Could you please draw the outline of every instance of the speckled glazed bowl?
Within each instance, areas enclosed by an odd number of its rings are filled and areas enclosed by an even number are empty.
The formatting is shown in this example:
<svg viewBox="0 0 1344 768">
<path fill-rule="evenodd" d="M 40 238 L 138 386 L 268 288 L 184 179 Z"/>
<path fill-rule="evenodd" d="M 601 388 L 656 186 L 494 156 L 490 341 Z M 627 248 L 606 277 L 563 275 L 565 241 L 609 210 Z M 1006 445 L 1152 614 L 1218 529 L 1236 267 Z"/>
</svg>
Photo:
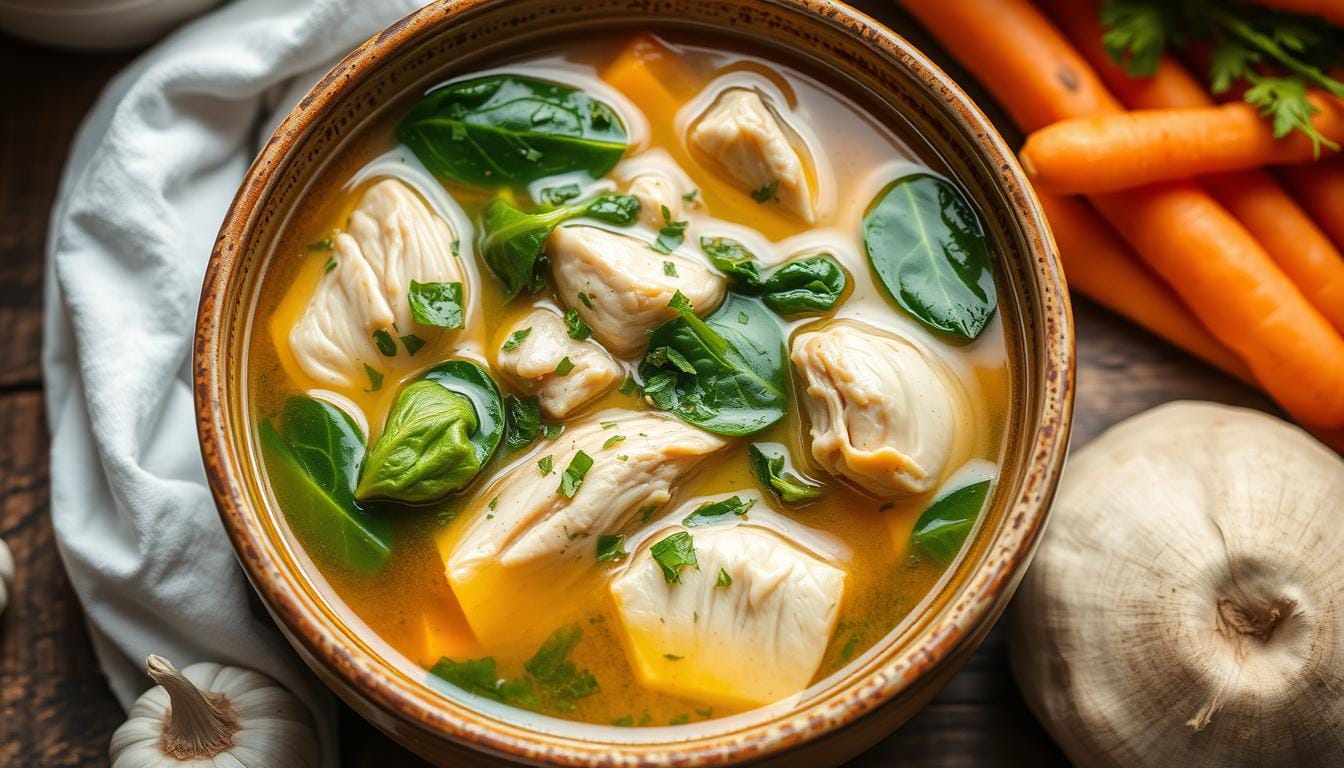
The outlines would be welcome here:
<svg viewBox="0 0 1344 768">
<path fill-rule="evenodd" d="M 305 97 L 259 154 L 224 221 L 203 287 L 194 359 L 199 432 L 206 466 L 222 519 L 251 582 L 300 655 L 337 694 L 388 734 L 427 758 L 444 765 L 554 764 L 582 766 L 703 766 L 755 762 L 810 767 L 835 765 L 867 748 L 909 718 L 943 686 L 987 633 L 1013 592 L 1037 543 L 1063 461 L 1070 424 L 1074 359 L 1071 319 L 1054 247 L 1036 200 L 1009 148 L 962 91 L 907 42 L 870 19 L 838 3 L 808 0 L 459 0 L 434 3 L 389 28 L 349 55 Z M 924 603 L 873 648 L 796 699 L 698 726 L 619 729 L 475 710 L 437 693 L 381 656 L 377 644 L 359 636 L 323 598 L 286 538 L 282 519 L 267 502 L 242 392 L 243 368 L 255 293 L 282 222 L 322 163 L 378 111 L 453 74 L 481 69 L 512 52 L 622 26 L 740 35 L 874 106 L 875 114 L 907 120 L 947 162 L 973 197 L 997 246 L 997 276 L 1012 368 L 1012 392 L 1000 480 L 972 541 Z"/>
</svg>

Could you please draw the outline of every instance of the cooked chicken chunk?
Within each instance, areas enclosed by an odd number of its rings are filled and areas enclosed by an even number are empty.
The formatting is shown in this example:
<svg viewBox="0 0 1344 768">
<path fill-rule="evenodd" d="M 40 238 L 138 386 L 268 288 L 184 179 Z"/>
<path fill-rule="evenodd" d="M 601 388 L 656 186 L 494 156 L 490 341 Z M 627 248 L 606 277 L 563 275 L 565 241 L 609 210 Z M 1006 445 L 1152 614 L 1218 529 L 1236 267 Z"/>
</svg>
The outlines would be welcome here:
<svg viewBox="0 0 1344 768">
<path fill-rule="evenodd" d="M 882 497 L 924 493 L 934 488 L 956 460 L 963 460 L 962 422 L 969 412 L 969 397 L 963 385 L 947 365 L 912 340 L 858 323 L 841 321 L 820 331 L 800 333 L 792 342 L 791 359 L 806 385 L 806 405 L 811 421 L 811 450 L 815 459 L 832 474 L 843 476 Z"/>
<path fill-rule="evenodd" d="M 675 182 L 660 173 L 642 173 L 634 178 L 629 185 L 628 194 L 632 195 L 640 202 L 641 220 L 656 231 L 666 225 L 668 219 L 675 221 L 681 220 L 683 215 L 683 192 L 679 190 Z M 662 211 L 667 208 L 667 217 Z"/>
<path fill-rule="evenodd" d="M 411 333 L 430 338 L 439 330 L 414 324 L 408 300 L 409 282 L 461 282 L 465 284 L 462 267 L 452 252 L 453 233 L 408 186 L 389 178 L 367 189 L 349 218 L 345 231 L 333 238 L 332 266 L 322 277 L 302 317 L 289 332 L 289 345 L 302 371 L 323 385 L 347 388 L 363 385 L 366 363 L 382 369 L 387 364 L 374 345 L 373 333 L 384 329 L 394 336 Z"/>
<path fill-rule="evenodd" d="M 739 706 L 763 705 L 802 691 L 815 675 L 836 625 L 846 573 L 773 531 L 745 524 L 689 529 L 698 567 L 681 567 L 678 583 L 669 583 L 652 553 L 652 545 L 685 528 L 670 528 L 651 537 L 611 587 L 634 667 L 644 685 L 664 692 Z"/>
<path fill-rule="evenodd" d="M 502 338 L 507 340 L 525 332 L 525 336 L 513 348 L 507 348 L 512 342 L 501 341 L 501 348 L 497 360 L 497 370 L 514 379 L 525 391 L 537 395 L 542 409 L 548 418 L 560 419 L 581 406 L 599 397 L 623 379 L 623 369 L 602 347 L 590 340 L 576 340 L 569 336 L 564 322 L 556 313 L 546 309 L 536 309 L 506 331 Z M 564 359 L 569 359 L 570 366 L 568 372 L 560 373 Z"/>
<path fill-rule="evenodd" d="M 691 134 L 693 144 L 718 162 L 726 172 L 763 201 L 773 198 L 808 224 L 814 222 L 815 214 L 803 163 L 780 121 L 756 91 L 739 88 L 726 91 L 698 120 Z"/>
<path fill-rule="evenodd" d="M 655 508 L 670 499 L 674 484 L 704 458 L 727 446 L 724 440 L 672 418 L 649 413 L 610 411 L 594 415 L 566 429 L 555 441 L 545 441 L 509 469 L 500 480 L 482 491 L 465 514 L 465 527 L 451 531 L 440 542 L 448 579 L 475 634 L 484 641 L 518 635 L 520 623 L 554 628 L 548 618 L 575 601 L 565 599 L 566 591 L 595 561 L 598 536 L 618 533 L 645 508 Z M 580 452 L 591 460 L 591 466 L 580 473 L 584 460 L 575 461 Z M 581 483 L 566 479 L 566 472 L 581 474 Z"/>
<path fill-rule="evenodd" d="M 646 342 L 646 332 L 677 314 L 668 304 L 678 290 L 690 300 L 697 314 L 704 315 L 715 309 L 724 298 L 725 279 L 693 256 L 677 252 L 662 254 L 635 238 L 590 226 L 560 227 L 550 235 L 546 243 L 557 293 L 566 304 L 577 311 L 603 345 L 619 356 L 628 357 L 640 353 Z"/>
</svg>

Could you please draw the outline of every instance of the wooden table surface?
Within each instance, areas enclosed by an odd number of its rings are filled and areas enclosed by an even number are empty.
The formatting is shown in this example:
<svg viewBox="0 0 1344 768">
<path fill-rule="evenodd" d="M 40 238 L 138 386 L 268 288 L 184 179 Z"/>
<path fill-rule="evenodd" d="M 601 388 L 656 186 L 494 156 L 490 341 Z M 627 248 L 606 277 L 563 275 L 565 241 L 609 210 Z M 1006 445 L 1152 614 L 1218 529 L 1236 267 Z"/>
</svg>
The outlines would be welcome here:
<svg viewBox="0 0 1344 768">
<path fill-rule="evenodd" d="M 71 136 L 107 80 L 133 58 L 129 54 L 76 54 L 52 51 L 0 36 L 0 163 L 0 535 L 13 550 L 18 570 L 10 605 L 0 620 L 0 766 L 106 766 L 108 737 L 123 718 L 94 661 L 79 604 L 62 569 L 49 518 L 48 445 L 39 362 L 43 264 L 48 216 Z M 854 767 L 896 766 L 951 768 L 1068 765 L 1026 709 L 1009 673 L 1001 630 L 996 629 L 969 663 L 927 708 L 894 734 L 853 763 Z M 1171 399 L 1206 399 L 1267 409 L 1263 397 L 1080 298 L 1074 303 L 1079 349 L 1074 445 L 1080 445 L 1117 420 Z M 341 738 L 346 767 L 421 765 L 346 708 L 342 709 Z M 906 33 L 963 83 L 970 80 L 884 2 L 872 0 L 855 4 Z M 993 118 L 995 107 L 972 86 L 968 87 Z"/>
</svg>

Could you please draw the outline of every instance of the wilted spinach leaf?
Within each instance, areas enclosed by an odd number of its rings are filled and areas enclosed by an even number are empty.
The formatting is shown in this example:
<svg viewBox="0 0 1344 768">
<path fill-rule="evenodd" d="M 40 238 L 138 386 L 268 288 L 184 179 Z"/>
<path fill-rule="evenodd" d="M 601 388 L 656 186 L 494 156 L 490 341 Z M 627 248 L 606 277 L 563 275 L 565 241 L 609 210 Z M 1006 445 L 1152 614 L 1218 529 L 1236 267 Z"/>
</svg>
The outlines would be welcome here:
<svg viewBox="0 0 1344 768">
<path fill-rule="evenodd" d="M 505 396 L 505 401 L 508 423 L 505 440 L 509 452 L 516 452 L 530 445 L 540 433 L 541 425 L 539 398 L 535 395 L 520 398 L 512 394 Z"/>
<path fill-rule="evenodd" d="M 884 189 L 870 206 L 863 223 L 865 250 L 881 283 L 899 305 L 930 328 L 972 339 L 977 337 L 992 317 L 998 301 L 989 262 L 988 242 L 978 215 L 956 186 L 946 180 L 926 173 L 917 173 L 900 178 Z"/>
<path fill-rule="evenodd" d="M 755 504 L 755 499 L 744 501 L 738 496 L 734 496 L 713 502 L 708 502 L 700 505 L 682 521 L 682 525 L 688 528 L 693 528 L 713 525 L 731 520 L 733 516 L 743 517 Z"/>
<path fill-rule="evenodd" d="M 605 222 L 625 226 L 637 220 L 640 206 L 637 198 L 627 195 L 604 195 L 592 200 L 534 213 L 524 213 L 501 198 L 487 205 L 481 215 L 481 237 L 479 250 L 503 286 L 506 300 L 511 299 L 525 288 L 537 289 L 541 286 L 536 268 L 545 242 L 553 230 L 565 221 L 582 216 L 588 216 Z"/>
<path fill-rule="evenodd" d="M 911 535 L 912 542 L 937 562 L 944 564 L 950 563 L 960 550 L 982 508 L 992 481 L 987 479 L 966 485 L 942 496 L 933 502 L 921 515 L 915 525 Z"/>
<path fill-rule="evenodd" d="M 703 321 L 696 316 L 679 292 L 671 304 L 681 315 L 653 330 L 647 353 L 639 368 L 644 394 L 657 407 L 709 431 L 726 435 L 745 435 L 764 429 L 784 416 L 788 403 L 788 380 L 783 339 L 778 322 L 756 301 L 731 294 L 719 309 Z"/>
<path fill-rule="evenodd" d="M 477 364 L 464 360 L 452 360 L 433 367 L 424 375 L 423 379 L 435 382 L 452 392 L 467 398 L 472 403 L 478 427 L 469 437 L 474 447 L 479 465 L 484 466 L 496 449 L 504 432 L 506 422 L 499 390 L 493 379 Z"/>
<path fill-rule="evenodd" d="M 313 553 L 356 571 L 371 573 L 380 570 L 389 555 L 392 542 L 391 531 L 387 521 L 360 510 L 354 500 L 354 490 L 364 452 L 364 439 L 351 419 L 334 405 L 305 397 L 291 397 L 286 403 L 277 426 L 264 420 L 258 429 L 263 459 L 274 492 L 286 519 Z"/>
<path fill-rule="evenodd" d="M 598 682 L 590 671 L 578 669 L 569 657 L 583 635 L 578 625 L 569 625 L 556 630 L 542 644 L 536 653 L 524 663 L 525 677 L 501 680 L 493 657 L 471 660 L 457 661 L 444 657 L 431 668 L 430 674 L 462 689 L 508 705 L 531 710 L 569 712 L 573 710 L 573 702 L 600 692 Z"/>
<path fill-rule="evenodd" d="M 421 324 L 450 329 L 460 329 L 464 327 L 463 287 L 461 282 L 438 282 L 422 283 L 412 280 L 409 285 L 408 298 L 414 321 Z"/>
<path fill-rule="evenodd" d="M 778 443 L 753 443 L 748 450 L 748 463 L 752 474 L 763 487 L 772 492 L 785 503 L 795 503 L 815 499 L 821 495 L 821 485 L 795 472 L 786 447 Z"/>
<path fill-rule="evenodd" d="M 702 237 L 700 246 L 715 267 L 726 274 L 735 290 L 752 295 L 758 295 L 769 308 L 782 315 L 789 315 L 807 312 L 826 312 L 835 307 L 847 284 L 846 274 L 835 259 L 826 253 L 791 260 L 762 276 L 753 253 L 742 244 L 729 239 Z"/>
<path fill-rule="evenodd" d="M 398 136 L 431 171 L 450 180 L 474 186 L 520 186 L 544 177 L 581 171 L 599 179 L 622 158 L 628 142 L 625 127 L 614 111 L 606 104 L 568 86 L 515 75 L 494 75 L 451 84 L 429 93 L 413 106 L 398 127 Z"/>
<path fill-rule="evenodd" d="M 421 503 L 433 501 L 468 484 L 483 466 L 469 437 L 479 428 L 472 401 L 432 381 L 418 381 L 407 386 L 398 396 L 388 416 L 384 430 L 369 452 L 355 496 L 362 500 L 380 498 L 409 503 Z"/>
</svg>

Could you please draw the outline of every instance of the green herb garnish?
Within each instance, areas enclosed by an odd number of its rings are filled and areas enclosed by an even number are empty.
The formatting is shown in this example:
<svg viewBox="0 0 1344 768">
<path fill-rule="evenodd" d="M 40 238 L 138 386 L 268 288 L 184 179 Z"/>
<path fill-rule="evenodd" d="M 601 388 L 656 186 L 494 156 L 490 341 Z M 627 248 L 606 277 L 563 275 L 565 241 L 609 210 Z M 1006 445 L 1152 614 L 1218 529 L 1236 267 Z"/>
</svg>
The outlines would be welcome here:
<svg viewBox="0 0 1344 768">
<path fill-rule="evenodd" d="M 567 498 L 573 498 L 581 486 L 586 475 L 593 464 L 593 459 L 583 451 L 578 450 L 562 474 L 558 492 Z"/>
<path fill-rule="evenodd" d="M 558 375 L 563 377 L 569 374 L 575 368 L 575 364 L 573 362 L 568 356 L 564 356 L 560 362 L 555 367 L 554 372 Z"/>
<path fill-rule="evenodd" d="M 682 567 L 688 566 L 699 569 L 691 534 L 680 530 L 652 545 L 651 554 L 661 569 L 667 583 L 681 583 L 679 572 Z"/>
<path fill-rule="evenodd" d="M 596 546 L 596 559 L 600 562 L 624 559 L 628 554 L 623 547 L 625 536 L 621 534 L 603 534 L 598 536 Z"/>
<path fill-rule="evenodd" d="M 449 329 L 460 329 L 464 326 L 463 289 L 461 282 L 440 282 L 422 283 L 411 280 L 408 296 L 413 318 L 417 323 Z"/>
<path fill-rule="evenodd" d="M 568 334 L 572 339 L 579 340 L 585 340 L 591 336 L 591 330 L 588 325 L 584 322 L 575 308 L 570 308 L 565 311 L 564 320 Z"/>
<path fill-rule="evenodd" d="M 709 502 L 699 506 L 683 520 L 682 524 L 688 528 L 702 527 L 725 522 L 735 516 L 742 517 L 755 505 L 755 499 L 744 501 L 737 495 L 714 502 Z"/>
<path fill-rule="evenodd" d="M 397 347 L 396 342 L 390 333 L 382 328 L 373 332 L 372 337 L 380 353 L 385 356 L 392 357 L 397 354 Z"/>
<path fill-rule="evenodd" d="M 399 337 L 408 355 L 412 357 L 426 344 L 425 340 L 414 334 L 408 334 Z"/>
</svg>

